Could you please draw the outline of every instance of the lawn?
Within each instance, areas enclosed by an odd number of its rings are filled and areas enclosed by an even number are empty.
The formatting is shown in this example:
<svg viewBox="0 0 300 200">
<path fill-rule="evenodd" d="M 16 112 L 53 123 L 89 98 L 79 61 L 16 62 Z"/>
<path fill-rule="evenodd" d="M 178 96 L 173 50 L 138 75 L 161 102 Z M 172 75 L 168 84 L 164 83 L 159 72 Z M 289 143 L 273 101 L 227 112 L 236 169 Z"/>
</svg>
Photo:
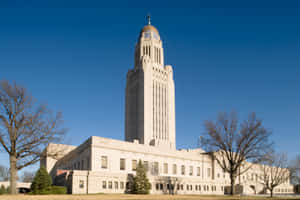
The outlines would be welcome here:
<svg viewBox="0 0 300 200">
<path fill-rule="evenodd" d="M 136 195 L 116 194 L 96 194 L 92 195 L 0 195 L 0 200 L 197 200 L 235 200 L 261 200 L 265 199 L 272 200 L 268 197 L 245 197 L 233 196 L 235 197 L 227 196 L 217 196 L 195 195 L 175 195 L 171 196 L 167 195 Z M 279 200 L 292 199 L 296 199 L 300 200 L 300 197 L 275 197 L 274 199 Z"/>
</svg>

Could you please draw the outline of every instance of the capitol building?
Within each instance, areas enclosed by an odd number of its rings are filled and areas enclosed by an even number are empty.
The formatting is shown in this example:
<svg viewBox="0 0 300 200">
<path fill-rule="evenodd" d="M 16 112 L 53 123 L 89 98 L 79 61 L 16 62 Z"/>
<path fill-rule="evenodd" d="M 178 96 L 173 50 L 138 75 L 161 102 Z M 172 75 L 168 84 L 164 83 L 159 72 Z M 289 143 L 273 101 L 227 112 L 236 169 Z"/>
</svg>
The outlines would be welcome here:
<svg viewBox="0 0 300 200">
<path fill-rule="evenodd" d="M 173 69 L 171 65 L 165 65 L 163 44 L 158 30 L 148 20 L 148 24 L 141 29 L 135 48 L 134 57 L 134 68 L 129 70 L 127 74 L 125 113 L 125 141 L 93 136 L 88 139 L 78 146 L 59 144 L 50 144 L 44 151 L 49 154 L 55 151 L 61 152 L 55 157 L 47 156 L 41 160 L 41 165 L 44 165 L 52 177 L 55 184 L 67 186 L 69 193 L 76 194 L 107 193 L 126 193 L 130 187 L 131 180 L 135 174 L 138 162 L 142 161 L 147 171 L 147 175 L 151 184 L 150 194 L 225 194 L 230 184 L 229 174 L 224 172 L 210 153 L 200 149 L 176 149 L 175 118 L 175 86 L 173 76 Z M 243 194 L 257 194 L 264 190 L 257 177 L 262 174 L 256 164 L 251 169 L 237 178 L 235 183 L 241 186 Z M 292 185 L 287 182 L 277 187 L 274 193 L 292 193 Z"/>
</svg>

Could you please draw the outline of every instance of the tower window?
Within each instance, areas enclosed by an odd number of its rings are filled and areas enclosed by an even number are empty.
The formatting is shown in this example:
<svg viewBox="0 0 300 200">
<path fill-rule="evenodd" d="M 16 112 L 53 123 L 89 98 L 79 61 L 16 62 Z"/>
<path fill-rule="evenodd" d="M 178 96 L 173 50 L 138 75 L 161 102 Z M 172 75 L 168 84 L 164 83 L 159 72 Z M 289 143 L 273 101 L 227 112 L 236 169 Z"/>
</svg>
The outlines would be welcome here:
<svg viewBox="0 0 300 200">
<path fill-rule="evenodd" d="M 151 38 L 151 32 L 145 32 L 144 35 L 145 38 Z"/>
</svg>

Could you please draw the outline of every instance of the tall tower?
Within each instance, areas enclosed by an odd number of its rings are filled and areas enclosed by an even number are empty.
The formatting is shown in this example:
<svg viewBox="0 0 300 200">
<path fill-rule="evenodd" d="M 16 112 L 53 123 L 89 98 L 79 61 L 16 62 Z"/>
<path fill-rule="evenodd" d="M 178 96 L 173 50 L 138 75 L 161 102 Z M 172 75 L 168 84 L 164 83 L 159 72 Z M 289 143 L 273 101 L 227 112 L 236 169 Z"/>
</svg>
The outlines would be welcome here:
<svg viewBox="0 0 300 200">
<path fill-rule="evenodd" d="M 126 94 L 125 117 L 125 140 L 133 142 L 134 140 L 138 140 L 142 144 L 154 146 L 162 148 L 172 149 L 176 149 L 175 132 L 175 92 L 172 67 L 169 65 L 164 66 L 164 60 L 162 42 L 158 30 L 152 25 L 148 16 L 148 25 L 144 26 L 141 31 L 135 48 L 134 65 L 134 69 L 129 70 L 127 74 Z"/>
</svg>

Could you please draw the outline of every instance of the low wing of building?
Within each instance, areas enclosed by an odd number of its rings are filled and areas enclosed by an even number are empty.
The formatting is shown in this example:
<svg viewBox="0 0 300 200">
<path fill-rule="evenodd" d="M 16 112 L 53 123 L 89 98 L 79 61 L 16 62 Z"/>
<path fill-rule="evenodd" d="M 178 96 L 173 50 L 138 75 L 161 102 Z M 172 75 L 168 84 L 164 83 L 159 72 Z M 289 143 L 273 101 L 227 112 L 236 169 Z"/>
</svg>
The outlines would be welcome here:
<svg viewBox="0 0 300 200">
<path fill-rule="evenodd" d="M 151 184 L 151 194 L 224 194 L 226 187 L 230 185 L 229 175 L 223 171 L 212 157 L 201 149 L 189 149 L 185 150 L 163 149 L 142 144 L 117 140 L 93 136 L 79 146 L 74 148 L 61 158 L 58 159 L 50 158 L 52 162 L 48 162 L 52 167 L 47 166 L 47 170 L 51 173 L 54 182 L 58 185 L 66 185 L 70 193 L 78 194 L 95 193 L 124 193 L 129 189 L 131 178 L 135 175 L 135 171 L 138 161 L 142 161 L 147 170 L 147 175 Z M 238 178 L 237 183 L 243 187 L 243 194 L 257 194 L 263 190 L 262 186 L 257 178 L 259 168 L 253 168 Z M 277 187 L 277 193 L 292 193 L 292 186 L 287 182 Z"/>
</svg>

